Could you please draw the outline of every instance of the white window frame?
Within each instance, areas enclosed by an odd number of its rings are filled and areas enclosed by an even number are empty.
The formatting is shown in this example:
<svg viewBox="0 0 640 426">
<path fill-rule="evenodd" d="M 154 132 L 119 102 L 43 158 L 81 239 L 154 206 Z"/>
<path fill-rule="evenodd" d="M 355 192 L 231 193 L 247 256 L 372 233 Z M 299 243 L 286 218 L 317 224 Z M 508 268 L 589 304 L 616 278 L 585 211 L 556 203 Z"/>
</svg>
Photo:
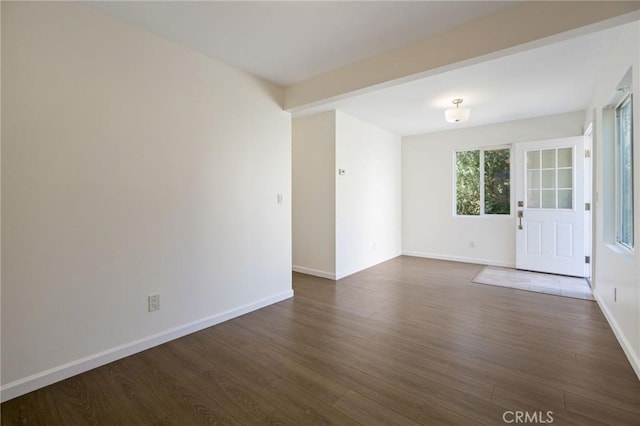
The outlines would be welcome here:
<svg viewBox="0 0 640 426">
<path fill-rule="evenodd" d="M 633 251 L 635 244 L 635 227 L 636 225 L 634 220 L 635 214 L 634 185 L 633 180 L 634 158 L 633 140 L 634 136 L 633 115 L 633 97 L 630 91 L 619 100 L 614 109 L 614 115 L 615 141 L 614 145 L 615 169 L 615 241 L 618 246 L 627 251 Z M 622 240 L 622 176 L 623 170 L 622 165 L 623 161 L 622 159 L 623 151 L 621 148 L 620 123 L 619 110 L 627 104 L 631 105 L 631 137 L 632 141 L 631 148 L 631 167 L 632 172 L 630 186 L 631 184 L 631 240 L 630 244 Z"/>
<path fill-rule="evenodd" d="M 513 210 L 514 184 L 513 173 L 514 169 L 513 158 L 513 145 L 497 145 L 499 146 L 479 147 L 453 150 L 453 217 L 470 218 L 488 217 L 505 218 L 513 217 Z M 509 150 L 509 157 L 510 161 L 509 174 L 510 191 L 509 198 L 509 214 L 489 214 L 485 213 L 485 204 L 484 177 L 485 173 L 484 166 L 484 153 L 487 151 L 495 151 L 498 150 Z M 457 213 L 457 181 L 458 177 L 457 168 L 457 153 L 462 152 L 468 152 L 471 151 L 479 151 L 480 196 L 480 213 L 477 215 L 465 215 Z"/>
</svg>

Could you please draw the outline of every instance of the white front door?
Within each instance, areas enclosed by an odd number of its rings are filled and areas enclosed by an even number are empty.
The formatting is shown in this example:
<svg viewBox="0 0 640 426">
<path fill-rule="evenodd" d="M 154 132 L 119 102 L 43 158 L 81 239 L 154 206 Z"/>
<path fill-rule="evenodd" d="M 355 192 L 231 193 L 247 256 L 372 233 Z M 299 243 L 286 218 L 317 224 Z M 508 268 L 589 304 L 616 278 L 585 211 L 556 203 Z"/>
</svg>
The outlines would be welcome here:
<svg viewBox="0 0 640 426">
<path fill-rule="evenodd" d="M 585 266 L 584 235 L 584 185 L 583 174 L 584 138 L 576 137 L 515 144 L 516 162 L 516 268 L 520 269 L 584 277 Z"/>
</svg>

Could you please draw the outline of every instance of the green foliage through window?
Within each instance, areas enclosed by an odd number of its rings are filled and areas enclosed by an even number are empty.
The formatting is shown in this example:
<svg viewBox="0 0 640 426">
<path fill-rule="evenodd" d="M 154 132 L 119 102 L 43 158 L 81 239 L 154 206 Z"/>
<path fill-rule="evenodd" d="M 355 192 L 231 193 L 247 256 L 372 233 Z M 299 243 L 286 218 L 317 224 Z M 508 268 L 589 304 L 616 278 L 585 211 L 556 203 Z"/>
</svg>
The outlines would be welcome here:
<svg viewBox="0 0 640 426">
<path fill-rule="evenodd" d="M 494 150 L 477 150 L 456 152 L 456 215 L 473 215 L 477 216 L 483 214 L 506 215 L 510 214 L 510 149 L 498 149 Z"/>
<path fill-rule="evenodd" d="M 502 149 L 500 150 L 484 151 L 484 197 L 485 205 L 484 214 L 510 214 L 510 149 Z"/>
<path fill-rule="evenodd" d="M 456 185 L 456 200 L 457 206 L 456 213 L 459 215 L 480 215 L 480 151 L 461 151 L 456 153 L 457 172 Z"/>
</svg>

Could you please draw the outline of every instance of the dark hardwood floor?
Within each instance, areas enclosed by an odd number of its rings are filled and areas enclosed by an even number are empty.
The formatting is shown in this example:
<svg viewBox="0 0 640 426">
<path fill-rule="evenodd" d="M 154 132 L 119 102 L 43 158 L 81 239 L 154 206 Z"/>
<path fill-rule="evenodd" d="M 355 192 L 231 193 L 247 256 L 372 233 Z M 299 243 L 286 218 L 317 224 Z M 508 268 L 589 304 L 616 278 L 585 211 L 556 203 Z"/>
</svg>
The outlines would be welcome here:
<svg viewBox="0 0 640 426">
<path fill-rule="evenodd" d="M 505 424 L 503 418 L 514 423 L 517 410 L 553 425 L 640 425 L 640 383 L 595 302 L 470 283 L 481 266 L 407 257 L 400 257 L 336 282 L 294 273 L 295 297 L 249 314 L 99 368 L 4 403 L 2 407 L 2 425 L 128 425 L 271 424 L 456 425 Z"/>
</svg>

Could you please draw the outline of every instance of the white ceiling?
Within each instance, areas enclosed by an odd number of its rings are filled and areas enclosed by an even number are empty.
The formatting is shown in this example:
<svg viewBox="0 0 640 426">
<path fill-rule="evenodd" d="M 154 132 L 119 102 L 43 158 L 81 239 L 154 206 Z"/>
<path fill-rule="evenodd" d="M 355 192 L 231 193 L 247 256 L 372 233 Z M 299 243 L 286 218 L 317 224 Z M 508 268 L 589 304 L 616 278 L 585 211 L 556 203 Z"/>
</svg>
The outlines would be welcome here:
<svg viewBox="0 0 640 426">
<path fill-rule="evenodd" d="M 613 28 L 454 70 L 411 82 L 390 87 L 298 112 L 297 116 L 333 109 L 337 109 L 403 136 L 447 130 L 563 113 L 586 109 L 591 98 L 610 47 L 618 36 L 621 26 Z M 463 123 L 446 123 L 443 110 L 453 107 L 452 100 L 457 98 L 465 99 L 461 106 L 471 109 L 470 121 Z"/>
<path fill-rule="evenodd" d="M 114 1 L 85 3 L 114 17 L 183 45 L 188 46 L 216 59 L 282 85 L 288 85 L 359 60 L 424 38 L 511 6 L 513 1 L 346 1 L 233 1 L 229 2 L 213 1 Z"/>
<path fill-rule="evenodd" d="M 311 2 L 307 1 L 289 2 L 195 2 L 185 1 L 163 2 L 92 2 L 87 4 L 114 17 L 269 80 L 287 85 L 454 27 L 511 6 L 513 2 L 479 1 L 445 1 Z M 330 109 L 337 109 L 401 135 L 410 135 L 568 112 L 586 108 L 608 50 L 621 29 L 613 28 L 454 70 L 297 112 L 297 116 Z M 469 122 L 454 125 L 444 122 L 443 110 L 450 107 L 453 98 L 464 98 L 463 106 L 472 109 Z"/>
</svg>

